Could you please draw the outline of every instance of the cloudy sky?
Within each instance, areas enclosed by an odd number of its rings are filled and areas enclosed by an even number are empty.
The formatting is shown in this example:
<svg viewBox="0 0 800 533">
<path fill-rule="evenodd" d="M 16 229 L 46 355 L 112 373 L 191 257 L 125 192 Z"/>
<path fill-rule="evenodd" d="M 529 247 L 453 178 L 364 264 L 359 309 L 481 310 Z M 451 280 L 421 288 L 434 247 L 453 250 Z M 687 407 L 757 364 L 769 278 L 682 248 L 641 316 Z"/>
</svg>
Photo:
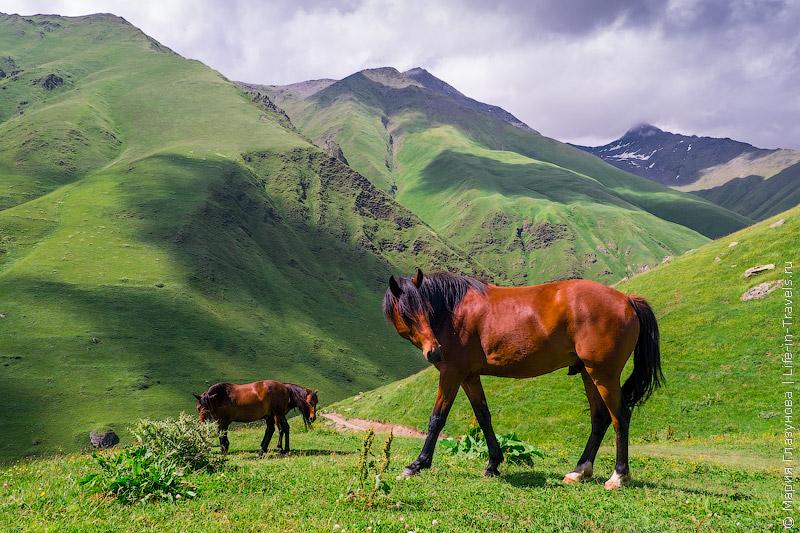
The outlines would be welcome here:
<svg viewBox="0 0 800 533">
<path fill-rule="evenodd" d="M 452 1 L 316 0 L 84 0 L 0 0 L 0 13 L 57 13 L 67 15 L 110 12 L 120 15 L 184 56 L 199 59 L 232 79 L 267 84 L 282 84 L 314 78 L 340 78 L 366 67 L 393 66 L 403 70 L 420 65 L 475 99 L 502 106 L 545 135 L 583 144 L 602 144 L 620 135 L 633 124 L 645 121 L 678 132 L 732 137 L 764 147 L 800 147 L 800 0 L 576 0 L 483 2 L 475 0 Z"/>
</svg>

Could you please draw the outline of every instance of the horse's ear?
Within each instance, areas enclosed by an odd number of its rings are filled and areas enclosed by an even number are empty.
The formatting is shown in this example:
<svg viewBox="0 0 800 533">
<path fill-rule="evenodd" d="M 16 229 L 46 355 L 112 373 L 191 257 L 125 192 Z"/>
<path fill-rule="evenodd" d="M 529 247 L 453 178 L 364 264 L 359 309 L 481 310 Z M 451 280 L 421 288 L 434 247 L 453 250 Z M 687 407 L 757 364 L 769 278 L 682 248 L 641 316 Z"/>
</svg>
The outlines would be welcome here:
<svg viewBox="0 0 800 533">
<path fill-rule="evenodd" d="M 402 290 L 393 275 L 389 277 L 389 286 L 392 293 L 396 298 L 399 298 L 402 294 Z"/>
<path fill-rule="evenodd" d="M 421 286 L 424 278 L 424 275 L 422 271 L 418 267 L 417 272 L 415 277 L 413 280 L 413 284 L 418 288 Z"/>
<path fill-rule="evenodd" d="M 201 398 L 201 396 L 197 394 L 194 394 L 193 392 L 193 396 L 199 401 Z"/>
</svg>

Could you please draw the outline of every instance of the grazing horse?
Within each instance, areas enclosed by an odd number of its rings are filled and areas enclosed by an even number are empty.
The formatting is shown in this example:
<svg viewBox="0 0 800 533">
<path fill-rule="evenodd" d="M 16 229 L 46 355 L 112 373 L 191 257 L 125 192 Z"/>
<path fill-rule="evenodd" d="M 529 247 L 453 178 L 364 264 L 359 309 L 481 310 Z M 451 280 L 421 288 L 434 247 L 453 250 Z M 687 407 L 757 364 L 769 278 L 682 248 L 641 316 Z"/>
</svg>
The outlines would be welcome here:
<svg viewBox="0 0 800 533">
<path fill-rule="evenodd" d="M 383 305 L 385 315 L 400 335 L 422 350 L 424 356 L 440 373 L 437 394 L 424 446 L 417 459 L 405 468 L 404 475 L 409 476 L 431 466 L 435 446 L 459 387 L 463 388 L 485 437 L 489 453 L 485 476 L 498 475 L 498 466 L 503 460 L 480 379 L 481 375 L 521 378 L 536 377 L 568 366 L 570 374 L 581 374 L 591 413 L 591 434 L 575 469 L 564 477 L 564 483 L 574 483 L 592 477 L 595 458 L 609 424 L 613 424 L 616 434 L 616 468 L 604 488 L 616 489 L 630 481 L 628 458 L 628 434 L 632 408 L 644 402 L 663 380 L 660 364 L 659 333 L 655 317 L 648 303 L 641 297 L 624 294 L 610 287 L 588 280 L 568 280 L 516 288 L 495 286 L 471 277 L 440 273 L 425 276 L 419 269 L 414 277 L 390 278 Z M 632 373 L 621 387 L 621 374 L 632 352 L 634 364 Z"/>
<path fill-rule="evenodd" d="M 291 410 L 297 407 L 307 428 L 316 419 L 317 391 L 293 384 L 269 380 L 244 384 L 220 383 L 211 386 L 203 395 L 194 394 L 200 421 L 213 420 L 217 422 L 220 433 L 220 443 L 222 454 L 227 453 L 229 446 L 227 431 L 231 422 L 252 422 L 263 418 L 266 423 L 266 429 L 258 455 L 262 456 L 268 447 L 277 423 L 279 430 L 278 448 L 282 454 L 289 453 L 289 426 L 285 415 Z"/>
</svg>

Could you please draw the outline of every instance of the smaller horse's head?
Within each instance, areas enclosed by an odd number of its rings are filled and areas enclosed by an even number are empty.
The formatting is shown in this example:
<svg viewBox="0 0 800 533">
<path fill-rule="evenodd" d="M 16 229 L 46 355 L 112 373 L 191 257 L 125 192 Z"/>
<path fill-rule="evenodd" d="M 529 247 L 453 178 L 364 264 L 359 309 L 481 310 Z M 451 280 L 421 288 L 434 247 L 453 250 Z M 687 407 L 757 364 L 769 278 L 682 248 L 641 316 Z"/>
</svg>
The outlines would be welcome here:
<svg viewBox="0 0 800 533">
<path fill-rule="evenodd" d="M 212 418 L 211 413 L 208 407 L 208 395 L 205 391 L 202 395 L 192 394 L 196 399 L 196 407 L 199 417 L 199 421 L 203 423 Z"/>
<path fill-rule="evenodd" d="M 424 356 L 430 363 L 437 363 L 442 360 L 443 350 L 433 331 L 430 322 L 430 318 L 432 311 L 431 304 L 422 295 L 420 291 L 424 280 L 424 275 L 419 268 L 415 277 L 401 277 L 397 279 L 392 275 L 389 280 L 389 286 L 384 297 L 384 313 L 388 320 L 393 324 L 399 335 L 408 340 L 415 346 L 422 350 Z"/>
<path fill-rule="evenodd" d="M 309 421 L 313 423 L 316 419 L 316 412 L 318 401 L 318 395 L 317 397 L 318 390 L 314 390 L 306 389 L 306 397 L 305 399 L 309 409 Z"/>
</svg>

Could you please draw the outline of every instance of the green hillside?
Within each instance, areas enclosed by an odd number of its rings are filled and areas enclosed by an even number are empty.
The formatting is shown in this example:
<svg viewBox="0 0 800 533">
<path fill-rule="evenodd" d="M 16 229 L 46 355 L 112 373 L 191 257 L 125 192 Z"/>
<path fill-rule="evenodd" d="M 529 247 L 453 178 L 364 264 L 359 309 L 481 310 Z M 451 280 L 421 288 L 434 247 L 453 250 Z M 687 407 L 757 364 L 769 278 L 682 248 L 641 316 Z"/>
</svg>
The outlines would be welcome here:
<svg viewBox="0 0 800 533">
<path fill-rule="evenodd" d="M 800 203 L 800 163 L 797 163 L 766 179 L 760 176 L 753 175 L 746 177 L 733 179 L 719 186 L 709 189 L 696 191 L 692 193 L 757 221 L 779 213 Z"/>
<path fill-rule="evenodd" d="M 86 445 L 90 430 L 109 425 L 120 431 L 139 416 L 156 416 L 194 408 L 192 394 L 219 380 L 250 381 L 269 377 L 317 386 L 325 403 L 407 375 L 423 366 L 419 360 L 404 358 L 401 339 L 391 339 L 374 352 L 385 331 L 378 303 L 389 272 L 422 264 L 477 272 L 481 269 L 363 177 L 319 151 L 287 125 L 282 114 L 245 94 L 215 71 L 175 54 L 112 14 L 76 17 L 0 15 L 0 46 L 4 76 L 0 77 L 0 344 L 3 434 L 0 459 Z"/>
<path fill-rule="evenodd" d="M 465 250 L 500 280 L 517 283 L 572 277 L 586 277 L 611 282 L 707 241 L 704 236 L 716 237 L 744 227 L 750 222 L 747 218 L 693 196 L 679 193 L 622 171 L 578 149 L 540 135 L 502 109 L 473 101 L 420 68 L 403 73 L 389 67 L 359 72 L 339 81 L 321 80 L 282 87 L 262 87 L 309 138 L 321 145 L 333 140 L 340 145 L 349 164 L 432 226 L 438 233 Z"/>
<path fill-rule="evenodd" d="M 742 462 L 775 461 L 774 452 L 782 435 L 782 395 L 780 391 L 782 320 L 784 301 L 781 289 L 762 299 L 743 301 L 739 298 L 746 290 L 761 283 L 782 280 L 784 261 L 797 261 L 797 244 L 800 233 L 800 207 L 779 215 L 786 223 L 773 228 L 776 217 L 692 251 L 618 286 L 624 292 L 644 295 L 652 305 L 659 320 L 662 342 L 661 347 L 666 386 L 633 414 L 631 432 L 634 454 L 665 455 L 676 457 L 702 456 L 723 461 Z M 497 432 L 515 431 L 538 445 L 562 447 L 577 456 L 590 430 L 585 397 L 579 376 L 568 376 L 566 370 L 531 380 L 482 378 Z M 337 411 L 348 416 L 389 420 L 425 429 L 436 392 L 437 372 L 431 368 L 411 377 L 355 397 L 334 406 Z M 464 432 L 471 423 L 472 414 L 464 395 L 460 393 L 444 431 L 453 434 Z M 777 268 L 747 279 L 742 275 L 749 267 L 772 263 Z M 409 345 L 407 358 L 420 358 L 418 351 Z"/>
</svg>

